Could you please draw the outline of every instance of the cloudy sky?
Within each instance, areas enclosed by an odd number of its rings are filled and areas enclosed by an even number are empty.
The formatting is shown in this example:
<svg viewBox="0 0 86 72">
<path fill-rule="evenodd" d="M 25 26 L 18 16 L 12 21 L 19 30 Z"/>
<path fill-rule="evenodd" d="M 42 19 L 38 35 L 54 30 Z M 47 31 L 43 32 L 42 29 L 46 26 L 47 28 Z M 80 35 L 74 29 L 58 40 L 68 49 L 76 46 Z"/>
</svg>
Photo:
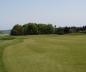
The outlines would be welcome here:
<svg viewBox="0 0 86 72">
<path fill-rule="evenodd" d="M 86 25 L 86 0 L 0 0 L 0 30 L 3 29 L 10 29 L 14 26 L 12 25 L 18 24 L 22 24 L 30 22 L 45 23 L 50 23 L 54 25 L 57 25 L 57 27 L 60 26 L 79 26 Z"/>
</svg>

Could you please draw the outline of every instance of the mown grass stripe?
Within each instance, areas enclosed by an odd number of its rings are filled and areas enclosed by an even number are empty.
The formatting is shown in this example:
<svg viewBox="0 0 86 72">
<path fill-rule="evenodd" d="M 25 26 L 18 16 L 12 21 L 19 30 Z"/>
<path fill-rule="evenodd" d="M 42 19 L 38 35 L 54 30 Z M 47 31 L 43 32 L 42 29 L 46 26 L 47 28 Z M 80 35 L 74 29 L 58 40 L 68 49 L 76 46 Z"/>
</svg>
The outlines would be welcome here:
<svg viewBox="0 0 86 72">
<path fill-rule="evenodd" d="M 5 65 L 3 61 L 3 53 L 5 48 L 11 45 L 14 45 L 21 42 L 22 40 L 17 39 L 19 40 L 14 39 L 16 40 L 0 40 L 0 72 L 7 72 L 7 70 L 6 70 L 4 65 Z"/>
</svg>

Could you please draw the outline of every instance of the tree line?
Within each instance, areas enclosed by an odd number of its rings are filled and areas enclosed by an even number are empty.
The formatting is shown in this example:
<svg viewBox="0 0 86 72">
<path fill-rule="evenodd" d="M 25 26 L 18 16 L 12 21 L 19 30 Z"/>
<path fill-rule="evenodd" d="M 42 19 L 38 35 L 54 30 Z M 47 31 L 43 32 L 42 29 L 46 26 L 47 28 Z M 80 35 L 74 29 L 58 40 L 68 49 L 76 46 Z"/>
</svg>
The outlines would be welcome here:
<svg viewBox="0 0 86 72">
<path fill-rule="evenodd" d="M 13 35 L 33 35 L 46 34 L 57 34 L 62 35 L 72 33 L 86 33 L 86 26 L 80 27 L 56 27 L 56 25 L 54 26 L 51 24 L 42 24 L 32 23 L 28 23 L 23 25 L 16 24 L 12 29 L 10 34 Z"/>
</svg>

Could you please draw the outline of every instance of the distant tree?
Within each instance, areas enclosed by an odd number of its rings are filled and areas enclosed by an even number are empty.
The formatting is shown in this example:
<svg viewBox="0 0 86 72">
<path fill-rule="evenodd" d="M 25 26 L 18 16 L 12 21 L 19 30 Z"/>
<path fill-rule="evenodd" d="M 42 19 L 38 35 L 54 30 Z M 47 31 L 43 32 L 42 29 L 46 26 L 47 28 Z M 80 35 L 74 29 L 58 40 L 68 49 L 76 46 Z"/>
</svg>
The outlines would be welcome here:
<svg viewBox="0 0 86 72">
<path fill-rule="evenodd" d="M 70 33 L 70 27 L 64 27 L 64 34 L 66 34 Z"/>
<path fill-rule="evenodd" d="M 82 33 L 86 33 L 86 26 L 83 26 L 81 30 Z"/>
<path fill-rule="evenodd" d="M 47 26 L 46 24 L 46 32 L 47 34 L 51 34 L 54 33 L 54 26 L 53 28 L 52 24 L 48 24 Z"/>
<path fill-rule="evenodd" d="M 76 33 L 77 32 L 77 28 L 75 27 L 70 27 L 70 33 Z"/>
<path fill-rule="evenodd" d="M 22 26 L 23 28 L 22 27 L 23 35 L 27 35 L 28 33 L 28 26 L 29 25 L 25 24 Z"/>
<path fill-rule="evenodd" d="M 40 24 L 36 25 L 38 26 L 38 33 L 41 34 L 52 34 L 54 31 L 54 26 L 53 28 L 52 24 L 47 24 L 49 25 L 45 24 Z"/>
<path fill-rule="evenodd" d="M 38 34 L 38 29 L 36 24 L 34 23 L 29 23 L 25 25 L 23 25 L 23 31 L 25 35 L 31 35 Z"/>
<path fill-rule="evenodd" d="M 86 33 L 86 26 L 80 27 L 61 27 L 57 28 L 56 25 L 54 26 L 51 24 L 42 24 L 32 23 L 28 23 L 26 24 L 25 24 L 22 26 L 18 24 L 17 24 L 13 27 L 11 31 L 11 35 L 31 35 L 44 34 L 57 34 L 61 35 L 71 33 Z"/>
<path fill-rule="evenodd" d="M 22 30 L 22 26 L 18 24 L 16 25 L 15 25 L 11 31 L 11 35 L 22 35 L 23 34 Z"/>
<path fill-rule="evenodd" d="M 45 34 L 46 29 L 46 25 L 44 24 L 39 24 L 37 25 L 38 29 L 38 34 Z"/>
<path fill-rule="evenodd" d="M 58 28 L 56 28 L 55 33 L 56 34 L 63 35 L 64 33 L 64 28 L 60 27 Z"/>
</svg>

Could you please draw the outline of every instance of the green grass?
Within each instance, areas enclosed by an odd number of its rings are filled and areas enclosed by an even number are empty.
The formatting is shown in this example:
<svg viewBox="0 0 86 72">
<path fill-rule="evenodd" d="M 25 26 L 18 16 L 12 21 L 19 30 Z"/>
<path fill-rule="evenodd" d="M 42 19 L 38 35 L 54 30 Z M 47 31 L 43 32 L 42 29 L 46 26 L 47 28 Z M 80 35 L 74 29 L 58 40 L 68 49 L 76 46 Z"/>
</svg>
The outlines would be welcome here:
<svg viewBox="0 0 86 72">
<path fill-rule="evenodd" d="M 1 62 L 3 66 L 0 66 L 1 69 L 6 71 L 9 72 L 86 72 L 86 35 L 60 35 L 62 36 L 56 35 L 34 35 L 32 36 L 19 36 L 14 38 L 16 39 L 10 40 L 3 40 L 3 42 L 1 42 L 0 43 L 3 43 L 1 44 L 0 45 L 3 46 L 5 45 L 2 44 L 6 44 L 7 46 L 3 47 L 5 48 L 1 47 L 5 50 L 1 51 L 3 50 L 0 51 L 1 52 L 3 53 L 0 53 L 1 56 L 0 57 L 0 64 Z M 4 72 L 5 71 L 0 71 L 0 72 Z M 7 44 L 8 42 L 9 44 L 9 45 Z"/>
<path fill-rule="evenodd" d="M 3 61 L 4 61 L 3 58 L 4 49 L 9 46 L 14 45 L 17 43 L 19 43 L 23 40 L 17 39 L 13 40 L 14 38 L 15 37 L 7 36 L 0 36 L 0 72 L 9 72 L 5 69 L 5 65 Z"/>
<path fill-rule="evenodd" d="M 1 35 L 0 40 L 12 40 L 16 38 L 12 36 L 11 36 L 2 36 Z"/>
</svg>

